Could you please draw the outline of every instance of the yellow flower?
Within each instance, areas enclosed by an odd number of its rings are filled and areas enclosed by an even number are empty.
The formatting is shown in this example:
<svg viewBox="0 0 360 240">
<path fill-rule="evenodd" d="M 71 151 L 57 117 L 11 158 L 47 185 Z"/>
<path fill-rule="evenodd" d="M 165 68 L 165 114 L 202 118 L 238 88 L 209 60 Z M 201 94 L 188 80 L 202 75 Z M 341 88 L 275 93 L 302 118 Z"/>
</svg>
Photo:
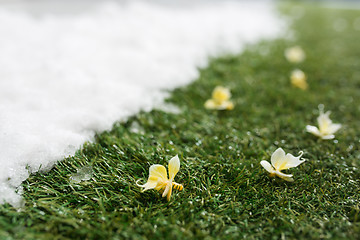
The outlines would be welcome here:
<svg viewBox="0 0 360 240">
<path fill-rule="evenodd" d="M 151 166 L 150 165 L 148 181 L 143 185 L 139 185 L 138 183 L 139 179 L 136 183 L 138 186 L 143 188 L 143 192 L 150 189 L 154 189 L 161 192 L 162 193 L 162 197 L 167 197 L 168 202 L 169 201 L 172 193 L 172 189 L 173 187 L 181 191 L 183 188 L 183 186 L 173 181 L 175 176 L 179 170 L 180 166 L 180 161 L 178 157 L 178 155 L 177 155 L 171 159 L 168 165 L 169 177 L 168 179 L 166 169 L 163 165 L 155 164 Z"/>
<path fill-rule="evenodd" d="M 291 174 L 285 174 L 280 171 L 283 170 L 295 167 L 299 165 L 305 161 L 306 160 L 300 160 L 301 155 L 302 156 L 303 152 L 300 152 L 300 155 L 297 157 L 295 157 L 289 153 L 285 155 L 285 153 L 282 148 L 279 148 L 272 154 L 271 159 L 271 164 L 267 161 L 264 160 L 259 163 L 270 173 L 270 176 L 274 176 L 276 175 L 281 178 L 285 180 L 290 182 L 294 181 Z"/>
<path fill-rule="evenodd" d="M 293 86 L 297 87 L 303 90 L 306 90 L 308 87 L 308 85 L 306 81 L 307 78 L 304 72 L 298 69 L 297 69 L 293 71 L 292 71 L 290 79 Z"/>
<path fill-rule="evenodd" d="M 293 46 L 295 47 L 287 48 L 284 53 L 284 54 L 286 58 L 289 62 L 295 63 L 299 63 L 303 61 L 304 61 L 305 57 L 305 53 L 301 47 L 299 46 Z"/>
<path fill-rule="evenodd" d="M 229 100 L 231 96 L 230 90 L 227 88 L 221 86 L 217 86 L 213 91 L 212 94 L 212 98 L 206 101 L 204 105 L 206 109 L 225 110 L 231 110 L 234 108 L 234 104 L 230 101 Z"/>
<path fill-rule="evenodd" d="M 325 114 L 321 108 L 319 117 L 317 119 L 319 127 L 320 128 L 314 127 L 316 126 L 307 125 L 306 128 L 307 132 L 311 133 L 321 138 L 322 139 L 332 139 L 336 136 L 333 134 L 341 128 L 341 124 L 336 124 L 332 123 L 332 121 L 329 117 L 329 116 L 331 112 L 329 111 L 328 110 Z"/>
</svg>

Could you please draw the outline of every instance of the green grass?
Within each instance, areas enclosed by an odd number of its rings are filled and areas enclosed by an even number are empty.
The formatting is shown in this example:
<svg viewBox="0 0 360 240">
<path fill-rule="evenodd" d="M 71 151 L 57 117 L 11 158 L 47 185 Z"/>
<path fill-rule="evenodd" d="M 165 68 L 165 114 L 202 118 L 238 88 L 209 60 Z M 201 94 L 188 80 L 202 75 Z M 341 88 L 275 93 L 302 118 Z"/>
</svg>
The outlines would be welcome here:
<svg viewBox="0 0 360 240">
<path fill-rule="evenodd" d="M 98 134 L 94 143 L 87 143 L 75 155 L 59 162 L 49 173 L 36 173 L 23 183 L 25 207 L 19 211 L 6 204 L 0 206 L 0 239 L 221 239 L 360 239 L 359 201 L 360 197 L 359 165 L 360 161 L 360 106 L 360 32 L 352 27 L 355 18 L 360 17 L 360 11 L 323 9 L 315 6 L 305 6 L 305 16 L 293 22 L 292 27 L 296 40 L 280 40 L 266 41 L 248 47 L 243 54 L 212 59 L 208 67 L 200 70 L 201 75 L 193 84 L 175 90 L 168 101 L 177 105 L 183 112 L 177 115 L 156 110 L 138 114 L 127 121 L 116 123 L 111 131 Z M 170 203 L 153 189 L 142 194 L 134 182 L 140 178 L 147 179 L 149 166 L 153 164 L 166 164 L 176 153 L 181 159 L 181 168 L 174 181 L 184 185 L 184 191 L 174 191 Z M 307 161 L 298 167 L 289 170 L 294 176 L 295 182 L 289 183 L 277 178 L 270 178 L 265 170 L 258 164 L 262 160 L 269 160 L 271 155 L 279 146 L 296 156 L 301 149 Z M 343 127 L 336 135 L 336 140 L 323 141 L 305 132 L 305 125 L 310 124 L 315 125 L 319 104 L 324 104 L 326 110 L 332 110 L 331 118 L 337 123 L 342 123 Z M 208 111 L 202 107 L 216 85 L 223 85 L 231 88 L 235 109 L 227 112 Z M 298 44 L 306 51 L 307 57 L 304 63 L 297 65 L 288 63 L 283 56 L 284 49 Z M 301 68 L 308 76 L 309 89 L 305 91 L 291 87 L 288 74 L 296 67 Z M 69 182 L 69 177 L 78 167 L 91 164 L 95 173 L 91 180 L 77 184 Z M 348 21 L 348 27 L 341 32 L 334 31 L 333 24 L 339 17 Z M 144 130 L 145 134 L 137 134 L 130 131 L 132 122 L 138 122 Z"/>
</svg>

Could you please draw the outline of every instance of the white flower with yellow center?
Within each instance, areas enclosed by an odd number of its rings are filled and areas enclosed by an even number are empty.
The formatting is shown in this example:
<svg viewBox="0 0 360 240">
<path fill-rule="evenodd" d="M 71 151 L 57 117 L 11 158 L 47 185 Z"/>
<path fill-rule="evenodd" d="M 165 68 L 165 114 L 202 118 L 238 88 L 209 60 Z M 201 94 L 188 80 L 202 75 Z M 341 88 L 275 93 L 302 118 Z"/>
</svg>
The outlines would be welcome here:
<svg viewBox="0 0 360 240">
<path fill-rule="evenodd" d="M 308 87 L 308 85 L 306 80 L 307 78 L 304 72 L 298 69 L 294 69 L 296 70 L 292 71 L 290 78 L 291 80 L 291 84 L 296 87 L 301 88 L 299 89 L 306 90 Z"/>
<path fill-rule="evenodd" d="M 292 63 L 299 63 L 303 61 L 304 61 L 305 57 L 305 53 L 301 47 L 299 46 L 293 46 L 295 47 L 287 48 L 284 53 L 284 54 L 287 60 Z"/>
<path fill-rule="evenodd" d="M 285 153 L 282 148 L 279 148 L 272 154 L 271 159 L 271 164 L 267 161 L 264 160 L 259 163 L 270 173 L 270 176 L 274 176 L 276 175 L 281 178 L 285 180 L 290 182 L 294 181 L 293 176 L 292 174 L 285 174 L 280 171 L 283 170 L 295 167 L 299 165 L 305 161 L 306 160 L 301 160 L 300 158 L 304 152 L 300 152 L 300 155 L 297 157 L 295 157 L 289 153 L 285 155 Z"/>
<path fill-rule="evenodd" d="M 308 125 L 306 127 L 307 132 L 311 133 L 316 136 L 320 137 L 322 139 L 332 139 L 336 136 L 333 134 L 341 128 L 341 124 L 336 124 L 332 123 L 332 120 L 328 116 L 332 113 L 328 110 L 325 114 L 321 108 L 320 113 L 320 114 L 317 120 L 319 127 Z"/>
<path fill-rule="evenodd" d="M 162 197 L 166 197 L 169 202 L 172 192 L 173 186 L 175 189 L 182 190 L 183 186 L 173 181 L 175 176 L 179 170 L 180 166 L 180 161 L 177 155 L 171 159 L 168 164 L 169 178 L 167 177 L 167 173 L 166 169 L 163 165 L 155 164 L 149 167 L 149 176 L 147 181 L 145 184 L 141 185 L 138 184 L 139 179 L 136 183 L 138 186 L 143 188 L 143 192 L 150 189 L 154 189 L 158 191 L 162 192 Z"/>
<path fill-rule="evenodd" d="M 217 86 L 213 91 L 212 94 L 212 98 L 207 100 L 204 105 L 206 109 L 225 110 L 231 110 L 234 108 L 234 104 L 229 100 L 231 98 L 231 94 L 229 89 L 221 86 Z"/>
</svg>

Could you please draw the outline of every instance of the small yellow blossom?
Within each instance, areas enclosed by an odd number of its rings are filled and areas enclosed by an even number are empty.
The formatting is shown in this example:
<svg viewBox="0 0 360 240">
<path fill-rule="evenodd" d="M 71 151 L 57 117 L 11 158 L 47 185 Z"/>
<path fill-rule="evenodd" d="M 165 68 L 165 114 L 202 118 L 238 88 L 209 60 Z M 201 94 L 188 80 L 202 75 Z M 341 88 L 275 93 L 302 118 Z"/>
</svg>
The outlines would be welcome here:
<svg viewBox="0 0 360 240">
<path fill-rule="evenodd" d="M 136 183 L 138 186 L 143 188 L 143 192 L 150 189 L 154 189 L 161 192 L 163 197 L 167 197 L 168 202 L 171 196 L 173 187 L 181 191 L 183 188 L 183 186 L 173 181 L 175 176 L 179 170 L 180 166 L 180 161 L 177 155 L 171 159 L 168 165 L 169 177 L 168 179 L 166 169 L 163 165 L 155 164 L 149 167 L 149 175 L 148 180 L 143 186 L 138 184 L 139 179 Z"/>
<path fill-rule="evenodd" d="M 213 91 L 212 94 L 212 98 L 206 101 L 204 105 L 206 109 L 225 110 L 231 110 L 234 108 L 234 104 L 230 101 L 229 100 L 231 96 L 230 90 L 227 88 L 221 86 L 217 86 Z"/>
<path fill-rule="evenodd" d="M 300 155 L 297 157 L 295 157 L 289 153 L 285 155 L 285 153 L 282 148 L 279 148 L 272 154 L 271 159 L 271 164 L 267 161 L 264 160 L 259 163 L 270 173 L 270 176 L 274 176 L 276 175 L 281 178 L 285 180 L 290 182 L 294 181 L 291 174 L 285 174 L 280 171 L 283 170 L 295 167 L 299 165 L 305 161 L 306 160 L 301 160 L 300 158 L 304 152 L 300 152 Z"/>
<path fill-rule="evenodd" d="M 299 63 L 303 61 L 304 61 L 305 57 L 305 53 L 301 47 L 299 46 L 293 46 L 295 47 L 287 48 L 284 53 L 284 54 L 287 60 L 292 63 Z"/>
<path fill-rule="evenodd" d="M 292 71 L 290 79 L 291 79 L 291 84 L 296 87 L 301 88 L 299 89 L 306 90 L 308 87 L 308 85 L 306 81 L 307 78 L 304 72 L 298 69 L 294 69 L 296 70 Z"/>
<path fill-rule="evenodd" d="M 335 124 L 331 122 L 333 121 L 329 118 L 329 114 L 332 112 L 328 111 L 324 114 L 323 109 L 320 109 L 320 114 L 318 118 L 317 119 L 319 127 L 320 128 L 314 127 L 316 126 L 307 125 L 306 128 L 307 132 L 314 134 L 314 135 L 319 137 L 322 139 L 332 139 L 336 136 L 333 134 L 341 128 L 341 124 Z"/>
</svg>

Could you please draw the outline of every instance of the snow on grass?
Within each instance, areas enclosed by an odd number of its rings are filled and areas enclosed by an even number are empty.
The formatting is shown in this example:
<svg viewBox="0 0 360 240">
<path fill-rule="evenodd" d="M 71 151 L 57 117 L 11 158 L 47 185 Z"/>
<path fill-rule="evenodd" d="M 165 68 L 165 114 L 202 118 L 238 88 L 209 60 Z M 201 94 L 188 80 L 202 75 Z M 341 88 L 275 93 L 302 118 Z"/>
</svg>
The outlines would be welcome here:
<svg viewBox="0 0 360 240">
<path fill-rule="evenodd" d="M 74 14 L 46 14 L 35 16 L 23 10 L 19 11 L 9 10 L 0 6 L 0 130 L 0 201 L 9 203 L 15 206 L 21 206 L 21 196 L 16 190 L 31 172 L 50 169 L 56 161 L 73 154 L 86 141 L 91 141 L 95 132 L 109 129 L 115 121 L 124 119 L 142 110 L 149 110 L 160 104 L 167 95 L 165 91 L 189 83 L 198 76 L 197 67 L 206 66 L 208 57 L 227 52 L 239 52 L 245 43 L 253 42 L 261 38 L 278 36 L 283 25 L 276 15 L 272 5 L 268 2 L 216 2 L 178 7 L 152 4 L 136 1 L 130 1 L 126 4 L 117 4 L 113 2 L 104 2 L 92 10 Z"/>
</svg>

